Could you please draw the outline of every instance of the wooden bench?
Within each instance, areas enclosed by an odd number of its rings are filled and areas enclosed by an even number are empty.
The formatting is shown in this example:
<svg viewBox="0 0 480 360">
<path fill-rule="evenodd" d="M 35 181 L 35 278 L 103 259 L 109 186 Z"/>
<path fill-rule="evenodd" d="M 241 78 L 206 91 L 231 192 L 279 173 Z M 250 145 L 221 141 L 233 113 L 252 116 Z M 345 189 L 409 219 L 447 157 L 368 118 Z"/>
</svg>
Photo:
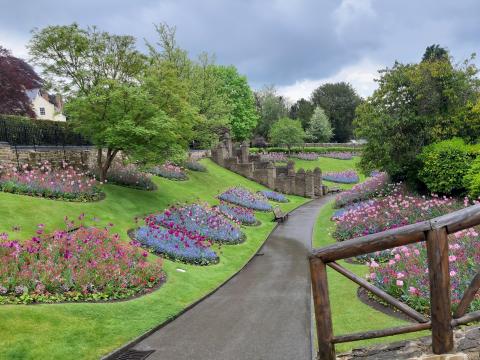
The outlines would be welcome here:
<svg viewBox="0 0 480 360">
<path fill-rule="evenodd" d="M 288 213 L 283 213 L 283 211 L 278 206 L 273 208 L 274 217 L 274 221 L 284 222 L 288 217 Z"/>
</svg>

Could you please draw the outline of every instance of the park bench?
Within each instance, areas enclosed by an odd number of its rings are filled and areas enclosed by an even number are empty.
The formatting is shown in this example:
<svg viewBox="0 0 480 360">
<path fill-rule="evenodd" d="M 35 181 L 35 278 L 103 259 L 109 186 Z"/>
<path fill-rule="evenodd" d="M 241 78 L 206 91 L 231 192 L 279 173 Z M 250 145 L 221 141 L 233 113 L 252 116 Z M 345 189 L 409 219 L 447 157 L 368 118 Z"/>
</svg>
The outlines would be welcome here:
<svg viewBox="0 0 480 360">
<path fill-rule="evenodd" d="M 283 221 L 288 218 L 288 213 L 284 213 L 280 208 L 279 206 L 273 208 L 274 218 L 275 216 L 274 221 L 284 222 Z"/>
</svg>

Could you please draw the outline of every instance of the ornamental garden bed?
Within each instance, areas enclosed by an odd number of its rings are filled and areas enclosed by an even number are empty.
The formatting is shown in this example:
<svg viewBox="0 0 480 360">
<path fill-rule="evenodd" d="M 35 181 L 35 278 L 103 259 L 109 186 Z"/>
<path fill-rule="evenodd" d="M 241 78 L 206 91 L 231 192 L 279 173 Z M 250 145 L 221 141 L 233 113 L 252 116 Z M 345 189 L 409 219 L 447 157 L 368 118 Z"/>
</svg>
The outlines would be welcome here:
<svg viewBox="0 0 480 360">
<path fill-rule="evenodd" d="M 320 157 L 331 158 L 341 160 L 349 160 L 353 159 L 353 153 L 345 152 L 329 152 L 327 153 L 319 154 Z"/>
<path fill-rule="evenodd" d="M 283 194 L 274 191 L 269 190 L 265 190 L 258 192 L 269 200 L 281 203 L 284 203 L 289 202 L 288 198 Z"/>
<path fill-rule="evenodd" d="M 86 202 L 102 200 L 105 195 L 100 189 L 96 180 L 90 177 L 85 173 L 65 164 L 61 168 L 57 169 L 53 168 L 48 162 L 46 162 L 36 167 L 31 167 L 25 164 L 20 168 L 10 165 L 0 166 L 0 190 L 9 193 L 67 201 L 82 202 Z"/>
<path fill-rule="evenodd" d="M 189 180 L 184 168 L 181 167 L 169 162 L 151 169 L 150 172 L 155 175 L 171 180 L 184 181 Z"/>
<path fill-rule="evenodd" d="M 157 189 L 156 184 L 152 180 L 151 175 L 141 171 L 134 164 L 130 164 L 124 165 L 114 164 L 109 168 L 107 175 L 107 182 L 113 184 L 140 190 L 153 191 Z"/>
<path fill-rule="evenodd" d="M 159 287 L 165 280 L 165 274 L 162 269 L 162 259 L 148 260 L 148 253 L 131 244 L 122 243 L 117 234 L 112 234 L 108 228 L 85 227 L 81 226 L 74 231 L 57 230 L 50 236 L 43 234 L 43 225 L 39 225 L 35 235 L 25 242 L 10 240 L 7 234 L 1 234 L 0 251 L 0 304 L 16 304 L 105 301 L 125 299 L 148 293 Z"/>
<path fill-rule="evenodd" d="M 329 181 L 337 183 L 350 184 L 354 184 L 359 182 L 359 176 L 356 171 L 350 170 L 345 170 L 347 171 L 333 172 L 327 172 L 322 175 L 323 180 Z"/>
<path fill-rule="evenodd" d="M 254 210 L 243 207 L 233 205 L 223 202 L 216 208 L 222 213 L 222 214 L 231 220 L 243 225 L 252 226 L 259 226 L 261 223 L 255 216 Z"/>
<path fill-rule="evenodd" d="M 255 210 L 267 212 L 272 210 L 272 205 L 269 204 L 266 197 L 260 194 L 256 194 L 244 188 L 238 187 L 233 187 L 220 194 L 218 197 L 220 200 Z"/>
</svg>

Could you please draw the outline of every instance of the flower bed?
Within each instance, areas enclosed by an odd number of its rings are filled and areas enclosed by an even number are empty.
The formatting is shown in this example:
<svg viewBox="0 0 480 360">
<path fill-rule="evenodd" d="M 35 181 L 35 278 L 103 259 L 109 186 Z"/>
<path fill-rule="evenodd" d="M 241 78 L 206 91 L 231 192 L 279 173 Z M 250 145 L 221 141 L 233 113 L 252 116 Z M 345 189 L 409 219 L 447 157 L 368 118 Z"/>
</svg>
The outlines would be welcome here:
<svg viewBox="0 0 480 360">
<path fill-rule="evenodd" d="M 319 154 L 312 152 L 299 152 L 291 155 L 291 157 L 296 158 L 301 160 L 314 161 L 318 160 L 319 156 Z"/>
<path fill-rule="evenodd" d="M 369 263 L 370 272 L 368 280 L 378 287 L 422 313 L 429 314 L 429 282 L 427 254 L 425 244 L 416 244 L 392 249 L 390 260 L 384 263 L 379 263 L 373 260 Z M 476 230 L 472 228 L 449 236 L 449 262 L 451 281 L 451 292 L 453 309 L 458 305 L 466 289 L 475 275 L 480 269 L 480 238 Z M 480 293 L 477 294 L 470 308 L 470 311 L 480 310 Z"/>
<path fill-rule="evenodd" d="M 337 225 L 333 235 L 338 241 L 348 240 L 355 237 L 367 235 L 433 218 L 461 208 L 463 205 L 451 198 L 434 196 L 429 198 L 408 194 L 402 185 L 396 185 L 388 196 L 376 198 L 368 202 L 363 206 L 348 210 L 335 219 Z"/>
<path fill-rule="evenodd" d="M 189 161 L 185 162 L 185 168 L 189 169 L 188 170 L 200 172 L 207 172 L 207 168 L 203 165 L 197 161 Z"/>
<path fill-rule="evenodd" d="M 262 195 L 253 193 L 248 190 L 244 188 L 238 187 L 234 187 L 229 189 L 223 193 L 219 195 L 219 199 L 224 201 L 238 205 L 255 210 L 262 211 L 272 211 L 272 206 L 268 202 L 266 198 Z"/>
<path fill-rule="evenodd" d="M 372 177 L 361 183 L 356 185 L 352 189 L 345 191 L 341 192 L 335 199 L 335 207 L 339 208 L 340 207 L 360 201 L 366 200 L 383 194 L 387 194 L 389 191 L 388 177 L 386 173 L 372 173 Z"/>
<path fill-rule="evenodd" d="M 6 234 L 0 234 L 0 303 L 28 303 L 74 301 L 91 301 L 121 299 L 148 292 L 164 280 L 161 259 L 151 262 L 147 260 L 148 254 L 134 246 L 122 242 L 116 234 L 110 234 L 108 229 L 91 228 L 81 227 L 74 232 L 56 231 L 51 238 L 44 235 L 41 225 L 36 236 L 23 243 L 9 240 Z"/>
<path fill-rule="evenodd" d="M 349 160 L 353 159 L 353 154 L 348 152 L 327 152 L 329 153 L 320 154 L 321 157 L 331 158 L 335 159 L 344 160 Z"/>
<path fill-rule="evenodd" d="M 99 199 L 103 195 L 97 186 L 97 181 L 87 176 L 87 174 L 65 164 L 60 169 L 53 169 L 50 163 L 46 162 L 37 167 L 31 168 L 27 165 L 23 165 L 21 170 L 12 165 L 0 166 L 0 190 L 5 192 L 63 200 L 68 201 L 94 201 Z"/>
<path fill-rule="evenodd" d="M 253 210 L 244 207 L 231 205 L 223 202 L 218 206 L 218 210 L 225 216 L 233 221 L 246 225 L 250 225 L 251 226 L 259 224 L 259 222 L 256 218 Z"/>
<path fill-rule="evenodd" d="M 211 249 L 211 243 L 202 236 L 197 234 L 187 234 L 184 232 L 172 229 L 165 229 L 149 222 L 146 226 L 142 227 L 135 232 L 135 239 L 141 244 L 149 248 L 156 253 L 161 255 L 174 261 L 181 261 L 186 263 L 190 263 L 198 265 L 205 265 L 218 263 L 219 259 L 218 255 Z"/>
<path fill-rule="evenodd" d="M 339 183 L 351 184 L 358 183 L 359 181 L 359 177 L 357 173 L 355 171 L 351 170 L 346 170 L 348 171 L 334 172 L 328 172 L 322 175 L 323 179 L 324 180 Z"/>
<path fill-rule="evenodd" d="M 276 202 L 285 203 L 289 201 L 287 197 L 284 195 L 280 193 L 273 191 L 268 190 L 259 191 L 261 192 L 259 193 L 268 199 Z"/>
<path fill-rule="evenodd" d="M 107 181 L 114 184 L 143 190 L 153 190 L 158 189 L 151 179 L 151 175 L 143 172 L 140 172 L 136 166 L 132 164 L 122 166 L 115 164 L 108 170 L 107 177 Z"/>
<path fill-rule="evenodd" d="M 158 166 L 157 166 L 149 171 L 155 175 L 156 175 L 172 180 L 183 181 L 188 179 L 188 178 L 183 168 L 169 162 L 166 163 L 162 165 Z"/>
<path fill-rule="evenodd" d="M 263 161 L 282 162 L 286 162 L 288 159 L 285 153 L 279 152 L 269 152 L 271 153 L 266 153 L 260 154 L 260 160 Z"/>
<path fill-rule="evenodd" d="M 161 214 L 149 216 L 146 222 L 157 224 L 169 229 L 180 231 L 186 234 L 198 234 L 212 241 L 229 244 L 236 244 L 244 241 L 245 236 L 241 231 L 238 225 L 230 223 L 225 217 L 218 213 L 207 205 L 193 204 L 188 206 L 180 207 L 173 206 Z"/>
</svg>

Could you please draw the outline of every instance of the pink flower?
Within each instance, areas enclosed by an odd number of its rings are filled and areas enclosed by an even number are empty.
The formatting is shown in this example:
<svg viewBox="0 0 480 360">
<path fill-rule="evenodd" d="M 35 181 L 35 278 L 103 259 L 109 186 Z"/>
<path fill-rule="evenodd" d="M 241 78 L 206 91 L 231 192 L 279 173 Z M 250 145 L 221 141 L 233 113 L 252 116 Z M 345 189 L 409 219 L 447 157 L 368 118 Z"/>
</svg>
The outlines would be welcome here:
<svg viewBox="0 0 480 360">
<path fill-rule="evenodd" d="M 404 282 L 401 280 L 397 280 L 396 283 L 396 285 L 400 287 L 404 285 Z"/>
</svg>

